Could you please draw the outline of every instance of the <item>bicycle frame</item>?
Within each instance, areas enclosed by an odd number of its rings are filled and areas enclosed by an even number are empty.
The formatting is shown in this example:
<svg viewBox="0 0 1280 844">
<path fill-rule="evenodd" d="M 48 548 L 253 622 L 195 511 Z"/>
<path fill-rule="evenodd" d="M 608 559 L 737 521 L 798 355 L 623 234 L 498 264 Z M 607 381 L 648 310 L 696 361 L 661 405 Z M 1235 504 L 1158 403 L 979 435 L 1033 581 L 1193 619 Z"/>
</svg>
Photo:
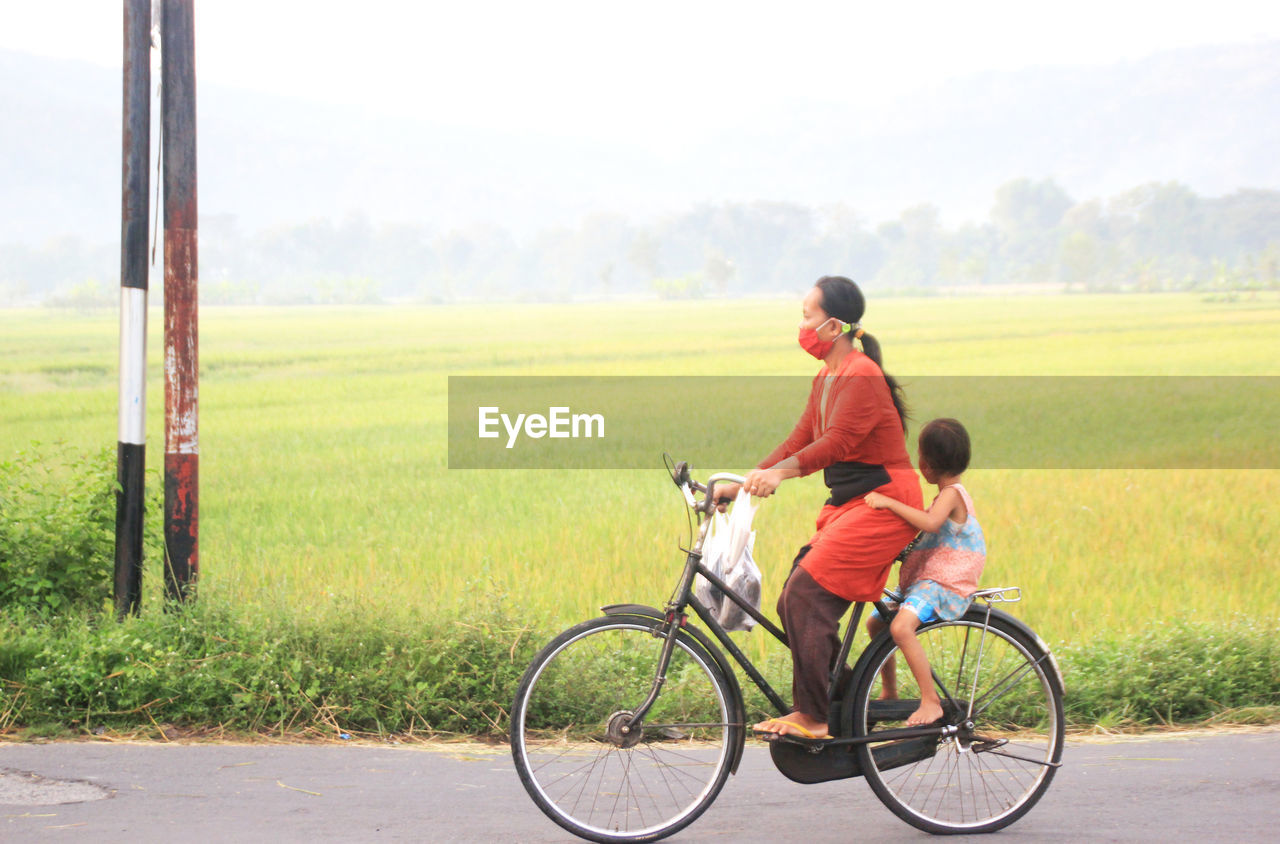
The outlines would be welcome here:
<svg viewBox="0 0 1280 844">
<path fill-rule="evenodd" d="M 692 548 L 686 549 L 686 561 L 676 590 L 664 613 L 665 631 L 657 634 L 666 636 L 648 698 L 635 710 L 627 725 L 628 730 L 641 723 L 660 693 L 679 630 L 687 623 L 686 608 L 691 608 L 738 665 L 782 716 L 791 709 L 718 621 L 693 593 L 695 577 L 701 574 L 784 646 L 790 646 L 786 634 L 746 600 L 702 564 L 702 550 L 711 522 L 710 514 L 714 505 L 714 487 L 719 481 L 742 482 L 742 477 L 726 473 L 712 475 L 705 488 L 692 480 L 681 484 L 686 500 L 699 516 L 699 531 Z M 823 740 L 823 745 L 845 745 L 954 734 L 959 730 L 951 725 L 928 725 L 877 731 L 862 737 L 845 736 Z M 846 664 L 864 609 L 864 602 L 856 602 L 846 628 L 838 656 L 830 676 L 828 692 L 830 700 L 836 700 L 842 667 Z M 942 699 L 954 702 L 951 691 L 934 672 L 934 679 Z M 881 601 L 873 603 L 884 619 L 890 620 L 895 612 Z M 694 498 L 693 490 L 706 493 L 701 503 Z"/>
</svg>

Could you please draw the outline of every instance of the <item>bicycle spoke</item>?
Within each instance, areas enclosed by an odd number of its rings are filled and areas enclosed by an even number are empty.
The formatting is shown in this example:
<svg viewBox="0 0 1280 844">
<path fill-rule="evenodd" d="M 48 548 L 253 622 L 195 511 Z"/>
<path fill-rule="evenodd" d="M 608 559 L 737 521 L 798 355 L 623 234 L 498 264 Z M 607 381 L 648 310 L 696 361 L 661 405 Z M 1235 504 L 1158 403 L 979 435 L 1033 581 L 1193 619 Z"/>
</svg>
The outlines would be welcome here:
<svg viewBox="0 0 1280 844">
<path fill-rule="evenodd" d="M 556 778 L 548 781 L 547 786 L 550 787 L 567 778 L 572 777 L 580 773 L 584 770 L 594 769 L 600 758 L 600 754 L 595 759 L 585 763 L 577 768 L 563 773 Z M 601 755 L 606 752 L 607 748 L 602 748 L 600 752 Z M 537 770 L 541 770 L 547 766 L 545 764 Z M 562 754 L 559 758 L 563 758 L 566 754 Z"/>
<path fill-rule="evenodd" d="M 704 767 L 711 764 L 693 757 L 687 756 L 671 751 L 667 751 L 667 755 L 687 761 L 691 766 Z M 671 769 L 676 772 L 682 773 L 683 775 L 692 779 L 697 777 L 683 770 L 683 766 L 679 766 L 668 763 L 664 763 L 658 762 L 663 766 Z M 652 752 L 652 746 L 648 747 Z M 655 754 L 655 762 L 657 761 Z"/>
<path fill-rule="evenodd" d="M 586 786 L 590 781 L 591 775 L 602 761 L 606 767 L 609 753 L 607 748 L 602 748 L 596 759 L 592 764 L 587 776 L 583 778 L 583 784 L 579 791 L 578 797 L 574 804 L 576 808 L 585 794 Z M 598 792 L 592 794 L 592 812 L 594 813 Z"/>
<path fill-rule="evenodd" d="M 666 776 L 669 768 L 672 774 L 681 773 L 678 768 L 660 762 L 651 750 L 650 755 L 657 764 L 657 772 L 666 788 L 668 794 L 673 802 L 679 799 L 687 798 L 691 793 L 687 787 L 687 783 L 672 777 Z M 683 787 L 684 797 L 678 799 L 674 792 L 673 783 L 679 784 Z"/>
<path fill-rule="evenodd" d="M 957 662 L 956 673 L 956 681 L 955 688 L 959 689 L 964 675 L 965 662 L 967 657 L 969 640 L 969 632 L 970 628 L 966 627 L 961 629 L 963 630 L 963 640 L 959 657 Z"/>
<path fill-rule="evenodd" d="M 618 804 L 624 794 L 630 793 L 631 759 L 629 753 L 624 759 L 620 760 L 622 764 L 621 782 L 620 786 L 614 796 L 614 800 L 610 815 L 610 825 L 613 825 L 616 818 Z M 631 809 L 629 800 L 626 804 L 627 810 Z"/>
<path fill-rule="evenodd" d="M 1061 763 L 1057 763 L 1043 760 L 1039 760 L 1008 753 L 996 750 L 981 750 L 974 752 L 985 754 L 993 755 L 1021 761 L 1036 765 L 1053 768 L 1061 767 Z"/>
<path fill-rule="evenodd" d="M 973 717 L 977 717 L 982 712 L 989 708 L 991 704 L 1012 690 L 1022 678 L 1030 673 L 1039 665 L 1039 661 L 1032 663 L 1027 663 L 1019 669 L 1015 669 L 1007 675 L 974 703 L 975 707 L 984 701 L 990 696 L 995 694 L 995 690 L 1008 680 L 1008 687 L 1002 689 L 989 701 L 979 709 L 974 711 Z M 1011 676 L 1016 672 L 1016 677 Z"/>
<path fill-rule="evenodd" d="M 953 754 L 944 757 L 939 778 L 933 782 L 926 799 L 921 801 L 922 806 L 929 806 L 931 801 L 937 798 L 935 813 L 941 810 L 942 805 L 941 800 L 946 797 L 947 785 L 954 777 L 955 760 Z"/>
</svg>

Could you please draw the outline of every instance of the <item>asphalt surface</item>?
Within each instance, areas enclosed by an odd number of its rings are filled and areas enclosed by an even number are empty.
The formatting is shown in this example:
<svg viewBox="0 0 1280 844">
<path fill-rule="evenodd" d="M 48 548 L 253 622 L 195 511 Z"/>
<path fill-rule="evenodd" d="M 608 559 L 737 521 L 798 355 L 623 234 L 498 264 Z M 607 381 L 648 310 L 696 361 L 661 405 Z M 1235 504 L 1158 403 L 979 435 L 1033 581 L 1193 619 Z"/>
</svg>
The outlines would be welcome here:
<svg viewBox="0 0 1280 844">
<path fill-rule="evenodd" d="M 155 744 L 98 742 L 0 744 L 0 842 L 315 841 L 549 842 L 576 841 L 544 817 L 523 791 L 506 749 L 467 745 L 438 746 Z M 1156 739 L 1069 742 L 1059 774 L 1045 797 L 1029 814 L 998 836 L 1019 841 L 1275 841 L 1280 833 L 1280 728 L 1243 733 L 1186 734 Z M 895 818 L 859 779 L 812 785 L 792 784 L 773 768 L 766 748 L 752 741 L 739 771 L 705 815 L 669 841 L 777 842 L 926 841 L 931 839 Z"/>
</svg>

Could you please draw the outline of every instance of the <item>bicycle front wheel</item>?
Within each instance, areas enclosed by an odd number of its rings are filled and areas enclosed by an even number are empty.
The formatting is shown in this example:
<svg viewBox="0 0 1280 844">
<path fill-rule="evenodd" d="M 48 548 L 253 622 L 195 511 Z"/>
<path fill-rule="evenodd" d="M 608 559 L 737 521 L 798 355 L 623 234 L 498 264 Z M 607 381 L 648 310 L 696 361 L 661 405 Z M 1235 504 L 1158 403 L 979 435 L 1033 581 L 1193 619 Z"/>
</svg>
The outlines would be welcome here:
<svg viewBox="0 0 1280 844">
<path fill-rule="evenodd" d="M 1026 813 L 1047 790 L 1061 757 L 1064 732 L 1061 684 L 1054 663 L 1041 644 L 1014 624 L 993 616 L 988 627 L 984 610 L 972 610 L 960 619 L 920 627 L 917 636 L 927 655 L 943 705 L 945 723 L 956 729 L 949 735 L 859 745 L 859 759 L 870 786 L 885 805 L 910 825 L 934 834 L 991 832 L 1009 825 Z M 866 670 L 856 684 L 852 726 L 855 735 L 874 735 L 875 731 L 901 728 L 918 703 L 919 690 L 894 641 L 886 634 L 868 647 L 873 648 Z M 897 676 L 897 700 L 883 700 L 886 668 Z"/>
<path fill-rule="evenodd" d="M 582 838 L 603 842 L 653 841 L 673 833 L 695 820 L 714 800 L 729 775 L 736 746 L 742 742 L 742 723 L 734 723 L 738 706 L 712 655 L 686 631 L 679 631 L 658 697 L 641 723 L 628 727 L 631 717 L 649 696 L 665 638 L 664 624 L 656 619 L 629 616 L 597 618 L 564 631 L 538 654 L 520 683 L 511 713 L 511 745 L 516 768 L 526 789 L 541 810 L 559 825 Z"/>
</svg>

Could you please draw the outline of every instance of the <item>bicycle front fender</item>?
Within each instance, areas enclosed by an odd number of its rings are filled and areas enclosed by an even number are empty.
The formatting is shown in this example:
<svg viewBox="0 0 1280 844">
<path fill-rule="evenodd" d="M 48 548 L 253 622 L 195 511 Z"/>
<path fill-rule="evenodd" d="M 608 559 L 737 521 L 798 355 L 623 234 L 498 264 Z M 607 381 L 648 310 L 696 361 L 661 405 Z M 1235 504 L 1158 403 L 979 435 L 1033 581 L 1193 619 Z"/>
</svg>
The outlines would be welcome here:
<svg viewBox="0 0 1280 844">
<path fill-rule="evenodd" d="M 728 685 L 733 699 L 734 717 L 736 722 L 742 724 L 734 750 L 730 771 L 735 774 L 744 752 L 746 727 L 745 705 L 743 695 L 735 673 L 724 654 L 700 628 L 690 625 L 681 628 L 682 632 L 688 633 L 712 661 Z M 628 603 L 603 606 L 600 610 L 607 616 L 635 616 L 665 623 L 666 615 L 661 609 L 646 605 Z"/>
</svg>

